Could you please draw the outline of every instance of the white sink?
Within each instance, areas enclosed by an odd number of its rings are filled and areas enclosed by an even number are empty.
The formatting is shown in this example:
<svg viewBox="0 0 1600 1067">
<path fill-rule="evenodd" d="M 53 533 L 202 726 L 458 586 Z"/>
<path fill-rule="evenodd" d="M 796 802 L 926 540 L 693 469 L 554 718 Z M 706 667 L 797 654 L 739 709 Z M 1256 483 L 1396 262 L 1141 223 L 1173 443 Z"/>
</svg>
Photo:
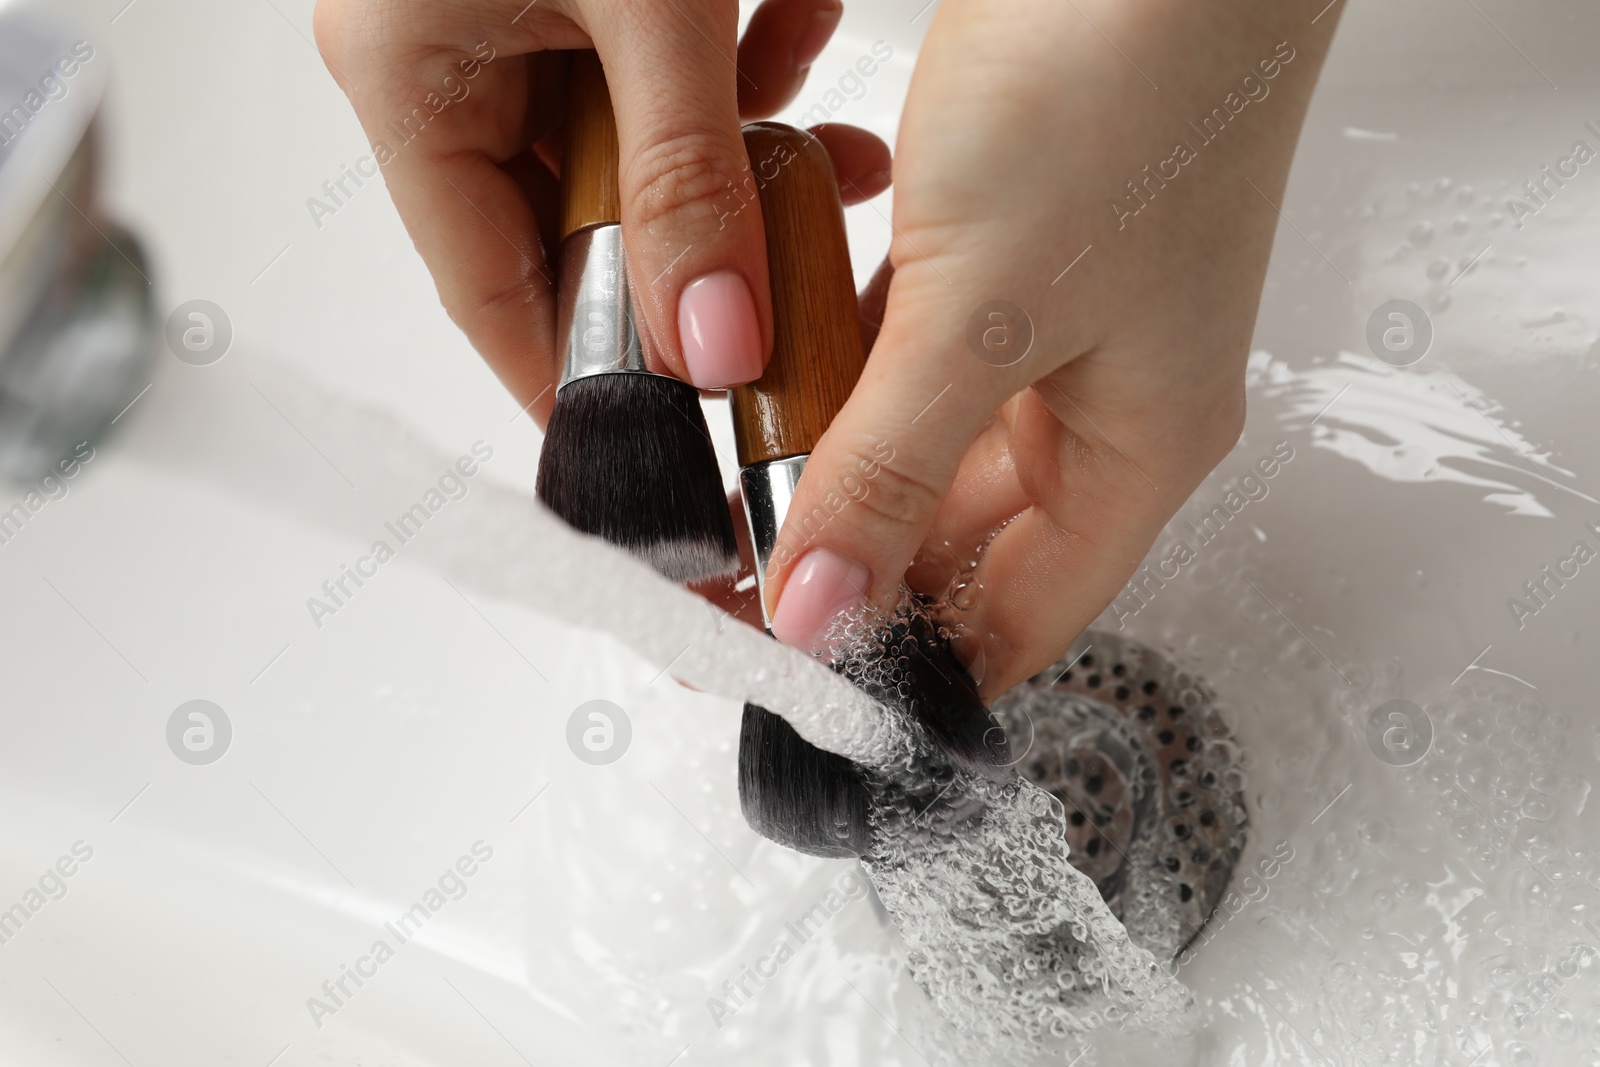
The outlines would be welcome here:
<svg viewBox="0 0 1600 1067">
<path fill-rule="evenodd" d="M 0 910 L 21 902 L 61 857 L 93 850 L 0 946 L 0 1059 L 33 1065 L 730 1063 L 880 1065 L 940 1062 L 940 1037 L 872 898 L 847 902 L 746 1007 L 719 1021 L 706 1003 L 854 868 L 788 853 L 751 833 L 738 814 L 734 770 L 739 704 L 682 689 L 620 643 L 572 628 L 454 565 L 464 555 L 514 566 L 519 546 L 479 537 L 479 517 L 513 514 L 531 497 L 540 437 L 448 322 L 381 186 L 371 185 L 319 228 L 304 202 L 365 149 L 356 121 L 310 44 L 310 0 L 215 5 L 166 0 L 74 0 L 88 34 L 110 64 L 107 200 L 150 246 L 163 309 L 201 297 L 226 309 L 236 340 L 221 363 L 197 368 L 164 356 L 152 385 L 57 499 L 0 548 L 7 697 L 0 761 Z M 1283 439 L 1296 457 L 1218 541 L 1205 568 L 1175 580 L 1128 624 L 1138 638 L 1178 642 L 1219 685 L 1254 761 L 1251 861 L 1283 840 L 1297 855 L 1266 901 L 1224 925 L 1183 974 L 1211 1015 L 1161 1062 L 1347 1064 L 1364 1045 L 1356 1020 L 1413 1017 L 1340 999 L 1347 981 L 1443 1004 L 1462 990 L 1430 986 L 1434 950 L 1471 961 L 1470 986 L 1507 955 L 1514 983 L 1532 966 L 1495 938 L 1600 900 L 1578 871 L 1551 905 L 1513 847 L 1479 880 L 1448 851 L 1461 811 L 1438 813 L 1416 777 L 1374 758 L 1362 739 L 1369 697 L 1385 687 L 1436 710 L 1475 680 L 1525 694 L 1566 717 L 1555 821 L 1561 842 L 1600 830 L 1586 800 L 1600 745 L 1593 696 L 1600 569 L 1585 567 L 1519 630 L 1505 602 L 1600 520 L 1599 164 L 1591 164 L 1519 230 L 1502 202 L 1599 122 L 1596 10 L 1575 0 L 1525 11 L 1506 0 L 1392 5 L 1353 0 L 1294 166 L 1260 321 L 1246 436 L 1160 540 L 1157 553 L 1224 496 L 1225 484 Z M 836 117 L 891 135 L 926 14 L 917 0 L 853 7 L 792 112 L 803 113 L 875 39 L 892 42 L 896 57 Z M 1574 1062 L 1599 1041 L 1593 961 L 1519 1034 L 1486 1024 L 1469 1037 L 1481 1063 Z M 478 441 L 493 448 L 466 493 L 320 621 L 306 605 Z M 1391 298 L 1428 307 L 1437 335 L 1424 361 L 1399 371 L 1374 360 L 1363 336 L 1370 312 Z M 634 733 L 622 760 L 591 767 L 568 750 L 568 716 L 595 698 L 625 708 Z M 213 701 L 232 727 L 225 755 L 209 764 L 186 763 L 168 746 L 168 719 L 190 700 Z M 887 247 L 889 196 L 848 212 L 861 276 Z M 477 844 L 492 853 L 429 909 L 426 895 Z M 1413 1044 L 1454 1064 L 1472 1060 L 1439 1044 L 1457 1023 L 1447 1010 Z M 1376 899 L 1410 870 L 1428 883 L 1415 902 Z M 386 928 L 421 900 L 428 917 L 404 941 Z M 1149 1052 L 1143 1038 L 1119 1037 L 1102 1062 Z"/>
</svg>

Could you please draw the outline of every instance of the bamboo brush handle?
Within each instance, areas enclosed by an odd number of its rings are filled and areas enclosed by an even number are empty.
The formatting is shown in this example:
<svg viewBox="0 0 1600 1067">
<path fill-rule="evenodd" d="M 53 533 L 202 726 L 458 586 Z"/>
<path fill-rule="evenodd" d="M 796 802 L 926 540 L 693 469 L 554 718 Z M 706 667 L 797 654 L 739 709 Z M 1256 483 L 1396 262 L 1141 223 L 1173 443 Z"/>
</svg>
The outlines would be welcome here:
<svg viewBox="0 0 1600 1067">
<path fill-rule="evenodd" d="M 605 75 L 596 51 L 575 51 L 570 59 L 563 137 L 562 176 L 562 239 L 587 226 L 621 222 L 620 194 L 618 189 L 619 153 L 617 129 Z"/>
<path fill-rule="evenodd" d="M 771 360 L 760 379 L 730 392 L 739 466 L 746 467 L 759 462 L 810 453 L 850 395 L 864 366 L 858 310 L 841 203 L 831 160 L 821 143 L 808 133 L 781 124 L 764 122 L 744 127 L 745 143 L 764 221 L 775 334 Z"/>
</svg>

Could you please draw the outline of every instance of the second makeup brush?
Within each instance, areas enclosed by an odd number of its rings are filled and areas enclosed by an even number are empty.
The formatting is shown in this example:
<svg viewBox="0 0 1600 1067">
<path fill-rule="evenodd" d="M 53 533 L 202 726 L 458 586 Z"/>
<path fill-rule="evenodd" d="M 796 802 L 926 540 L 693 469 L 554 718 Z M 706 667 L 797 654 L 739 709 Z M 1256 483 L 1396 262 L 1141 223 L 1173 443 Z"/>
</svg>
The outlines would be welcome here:
<svg viewBox="0 0 1600 1067">
<path fill-rule="evenodd" d="M 777 123 L 754 123 L 745 128 L 746 149 L 759 173 L 774 172 L 758 189 L 765 227 L 775 328 L 773 355 L 761 379 L 731 392 L 741 487 L 751 531 L 757 579 L 761 584 L 807 458 L 851 393 L 865 363 L 841 203 L 831 162 L 822 144 L 809 134 Z M 827 856 L 860 855 L 869 847 L 868 794 L 860 767 L 804 741 L 784 719 L 754 705 L 745 705 L 739 759 L 741 806 L 749 824 L 767 837 L 800 851 Z M 844 671 L 870 696 L 919 724 L 953 763 L 997 778 L 1009 773 L 1010 761 L 1005 735 L 984 706 L 971 679 L 924 612 L 915 611 L 875 636 L 883 658 L 904 664 L 903 683 L 891 684 L 874 669 Z"/>
</svg>

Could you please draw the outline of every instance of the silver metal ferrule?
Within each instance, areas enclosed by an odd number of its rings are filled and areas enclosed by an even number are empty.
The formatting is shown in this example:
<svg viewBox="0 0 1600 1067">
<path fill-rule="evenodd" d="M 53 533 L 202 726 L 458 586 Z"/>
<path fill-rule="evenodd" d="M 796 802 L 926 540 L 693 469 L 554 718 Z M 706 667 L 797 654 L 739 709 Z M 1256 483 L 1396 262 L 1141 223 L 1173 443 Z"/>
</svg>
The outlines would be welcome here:
<svg viewBox="0 0 1600 1067">
<path fill-rule="evenodd" d="M 764 620 L 770 628 L 771 620 L 766 611 L 764 589 L 769 563 L 808 456 L 801 455 L 757 463 L 740 471 L 740 486 L 750 531 L 755 561 L 755 572 L 758 591 L 762 593 L 762 608 Z"/>
<path fill-rule="evenodd" d="M 558 305 L 557 336 L 563 368 L 560 385 L 590 375 L 625 372 L 648 373 L 632 307 L 627 261 L 620 224 L 606 224 L 575 231 L 563 242 Z"/>
</svg>

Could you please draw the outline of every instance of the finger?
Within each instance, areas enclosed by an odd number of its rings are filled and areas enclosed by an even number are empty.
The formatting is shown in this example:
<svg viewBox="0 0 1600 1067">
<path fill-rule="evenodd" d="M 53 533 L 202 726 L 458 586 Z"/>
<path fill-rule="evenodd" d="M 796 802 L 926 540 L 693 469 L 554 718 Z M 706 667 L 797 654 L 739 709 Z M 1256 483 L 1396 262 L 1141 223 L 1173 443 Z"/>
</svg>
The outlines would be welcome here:
<svg viewBox="0 0 1600 1067">
<path fill-rule="evenodd" d="M 527 106 L 520 134 L 517 139 L 520 144 L 531 145 L 550 137 L 560 125 L 565 113 L 565 91 L 570 55 L 569 51 L 538 51 L 524 57 L 527 73 Z"/>
<path fill-rule="evenodd" d="M 957 473 L 924 542 L 908 570 L 906 580 L 911 587 L 935 599 L 950 594 L 954 581 L 969 580 L 994 532 L 1032 504 L 1019 485 L 1011 443 L 1012 425 L 1018 398 L 1012 398 L 980 432 L 963 457 Z"/>
<path fill-rule="evenodd" d="M 767 118 L 775 114 L 796 97 L 813 63 L 837 28 L 844 9 L 840 0 L 766 0 L 753 13 L 738 48 L 739 85 L 738 98 L 741 115 L 747 119 Z"/>
<path fill-rule="evenodd" d="M 535 150 L 529 149 L 506 161 L 501 167 L 517 184 L 533 211 L 537 230 L 543 249 L 559 248 L 561 200 L 560 185 L 557 175 Z"/>
<path fill-rule="evenodd" d="M 373 151 L 357 163 L 375 162 L 412 240 L 433 275 L 442 305 L 518 401 L 542 421 L 550 406 L 555 378 L 553 286 L 535 212 L 516 179 L 499 165 L 525 151 L 529 68 L 520 56 L 500 55 L 491 43 L 419 46 L 397 74 L 394 56 L 373 43 L 372 14 L 359 4 L 325 2 L 317 7 L 315 25 L 320 50 L 353 103 Z"/>
<path fill-rule="evenodd" d="M 891 182 L 891 155 L 888 145 L 880 138 L 868 131 L 844 124 L 826 123 L 811 127 L 808 131 L 819 139 L 827 150 L 832 161 L 844 205 L 851 206 L 875 197 L 888 188 Z"/>
<path fill-rule="evenodd" d="M 1023 383 L 1019 373 L 987 365 L 965 349 L 965 306 L 949 298 L 950 286 L 930 261 L 899 265 L 891 282 L 888 314 L 861 379 L 808 460 L 774 551 L 766 585 L 774 634 L 787 643 L 813 651 L 823 651 L 827 633 L 841 615 L 858 610 L 865 601 L 882 610 L 892 605 L 909 562 L 924 540 L 971 442 L 1001 402 Z"/>
<path fill-rule="evenodd" d="M 1177 429 L 1186 447 L 1160 442 L 1087 398 L 1106 393 L 1106 370 L 1093 355 L 1057 372 L 1018 397 L 1008 437 L 1015 462 L 1015 491 L 1031 503 L 992 540 L 973 576 L 979 591 L 963 622 L 970 639 L 963 653 L 978 671 L 981 693 L 992 698 L 1058 659 L 1082 631 L 1118 594 L 1169 518 L 1237 439 L 1243 415 L 1242 373 L 1185 398 L 1184 409 L 1141 413 L 1138 418 L 1160 427 L 1160 434 Z M 1133 579 L 1150 596 L 1166 582 L 1158 570 Z"/>
<path fill-rule="evenodd" d="M 863 351 L 872 351 L 883 322 L 889 289 L 894 273 L 894 266 L 887 256 L 880 264 L 866 286 L 859 294 L 858 305 L 862 328 Z"/>
<path fill-rule="evenodd" d="M 636 3 L 587 25 L 604 65 L 618 125 L 622 219 L 643 340 L 668 371 L 702 388 L 722 389 L 749 382 L 761 374 L 772 340 L 764 234 L 740 127 L 734 62 L 737 10 L 732 0 L 676 0 L 669 4 Z"/>
</svg>

